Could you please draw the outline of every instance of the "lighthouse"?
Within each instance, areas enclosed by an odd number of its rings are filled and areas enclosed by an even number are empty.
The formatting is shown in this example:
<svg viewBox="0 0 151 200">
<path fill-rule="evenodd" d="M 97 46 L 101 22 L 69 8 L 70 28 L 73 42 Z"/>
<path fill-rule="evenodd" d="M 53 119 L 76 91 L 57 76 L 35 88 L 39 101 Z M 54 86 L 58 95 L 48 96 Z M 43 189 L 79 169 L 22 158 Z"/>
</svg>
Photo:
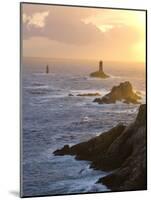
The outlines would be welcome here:
<svg viewBox="0 0 151 200">
<path fill-rule="evenodd" d="M 99 71 L 102 72 L 103 70 L 103 63 L 102 59 L 99 63 Z"/>
<path fill-rule="evenodd" d="M 103 62 L 101 59 L 99 62 L 99 67 L 98 71 L 92 72 L 90 75 L 91 77 L 102 78 L 102 79 L 109 78 L 109 75 L 105 74 L 103 70 Z"/>
<path fill-rule="evenodd" d="M 46 72 L 48 75 L 49 71 L 49 66 L 47 64 L 46 68 Z"/>
</svg>

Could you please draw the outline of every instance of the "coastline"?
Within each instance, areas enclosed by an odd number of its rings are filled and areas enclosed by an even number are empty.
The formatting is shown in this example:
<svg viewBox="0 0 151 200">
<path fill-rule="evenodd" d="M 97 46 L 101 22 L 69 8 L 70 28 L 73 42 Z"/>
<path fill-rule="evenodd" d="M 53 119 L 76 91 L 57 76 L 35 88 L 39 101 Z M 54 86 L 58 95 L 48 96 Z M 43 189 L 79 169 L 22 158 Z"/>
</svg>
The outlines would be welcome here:
<svg viewBox="0 0 151 200">
<path fill-rule="evenodd" d="M 114 171 L 114 172 L 98 180 L 97 183 L 102 183 L 106 185 L 110 189 L 113 191 L 132 190 L 144 190 L 147 188 L 146 183 L 146 105 L 142 104 L 140 107 L 135 121 L 127 126 L 120 124 L 106 132 L 85 142 L 80 143 L 70 147 L 66 145 L 61 149 L 56 150 L 53 155 L 75 155 L 75 158 L 79 160 L 87 160 L 91 161 L 90 167 L 106 171 Z"/>
</svg>

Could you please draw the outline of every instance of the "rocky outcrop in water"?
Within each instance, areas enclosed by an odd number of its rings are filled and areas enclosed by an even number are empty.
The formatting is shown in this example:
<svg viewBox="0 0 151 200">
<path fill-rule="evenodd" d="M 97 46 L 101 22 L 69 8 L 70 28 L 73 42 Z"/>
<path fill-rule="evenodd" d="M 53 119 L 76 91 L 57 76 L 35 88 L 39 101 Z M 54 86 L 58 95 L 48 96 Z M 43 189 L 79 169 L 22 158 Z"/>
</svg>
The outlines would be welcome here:
<svg viewBox="0 0 151 200">
<path fill-rule="evenodd" d="M 114 86 L 111 90 L 112 91 L 101 98 L 97 98 L 92 102 L 96 102 L 100 104 L 105 104 L 116 103 L 116 101 L 123 101 L 125 103 L 130 104 L 128 103 L 138 104 L 141 102 L 137 101 L 141 99 L 141 97 L 139 95 L 134 92 L 131 84 L 129 81 L 125 81 L 127 82 L 120 83 L 118 86 Z"/>
<path fill-rule="evenodd" d="M 79 94 L 76 96 L 91 96 L 89 97 L 94 96 L 101 96 L 100 93 L 82 93 L 84 94 Z"/>
<path fill-rule="evenodd" d="M 90 97 L 97 96 L 101 96 L 101 94 L 97 92 L 95 93 L 86 93 L 78 94 L 75 96 L 86 97 Z M 70 93 L 68 96 L 74 96 L 74 95 Z"/>
<path fill-rule="evenodd" d="M 109 78 L 108 74 L 107 76 L 103 71 L 99 72 L 101 71 L 97 71 L 90 74 L 91 78 L 92 77 L 106 79 L 104 78 Z"/>
<path fill-rule="evenodd" d="M 90 75 L 91 77 L 102 78 L 102 79 L 109 78 L 109 75 L 105 74 L 103 70 L 103 63 L 101 60 L 99 63 L 99 70 L 95 72 L 92 72 Z"/>
<path fill-rule="evenodd" d="M 103 170 L 112 172 L 107 176 L 99 179 L 96 183 L 102 183 L 108 186 L 112 191 L 133 190 L 143 190 L 147 188 L 146 177 L 146 116 L 146 104 L 140 106 L 138 114 L 134 122 L 127 127 L 121 124 L 119 124 L 115 127 L 110 130 L 99 135 L 99 136 L 95 137 L 88 141 L 80 143 L 71 147 L 69 145 L 65 145 L 62 149 L 59 149 L 54 152 L 55 155 L 75 155 L 77 159 L 83 160 L 87 160 L 91 161 L 91 167 Z"/>
</svg>

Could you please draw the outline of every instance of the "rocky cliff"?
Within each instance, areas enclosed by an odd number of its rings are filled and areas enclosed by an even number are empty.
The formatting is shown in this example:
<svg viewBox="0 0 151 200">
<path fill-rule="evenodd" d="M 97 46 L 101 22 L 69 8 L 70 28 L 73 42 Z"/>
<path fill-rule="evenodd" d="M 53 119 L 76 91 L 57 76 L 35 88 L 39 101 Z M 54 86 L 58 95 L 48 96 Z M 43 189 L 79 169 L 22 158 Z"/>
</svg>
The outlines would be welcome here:
<svg viewBox="0 0 151 200">
<path fill-rule="evenodd" d="M 103 133 L 96 137 L 95 137 L 88 141 L 80 143 L 71 147 L 66 145 L 61 149 L 55 151 L 54 154 L 57 155 L 76 155 L 76 159 L 80 159 L 87 160 L 91 161 L 91 167 L 103 170 L 112 172 L 107 176 L 99 179 L 97 183 L 102 183 L 108 186 L 112 191 L 133 190 L 142 190 L 146 189 L 147 185 L 146 180 L 146 104 L 140 106 L 138 114 L 134 122 L 129 125 L 130 126 L 125 127 L 124 125 L 120 124 L 108 131 Z"/>
</svg>

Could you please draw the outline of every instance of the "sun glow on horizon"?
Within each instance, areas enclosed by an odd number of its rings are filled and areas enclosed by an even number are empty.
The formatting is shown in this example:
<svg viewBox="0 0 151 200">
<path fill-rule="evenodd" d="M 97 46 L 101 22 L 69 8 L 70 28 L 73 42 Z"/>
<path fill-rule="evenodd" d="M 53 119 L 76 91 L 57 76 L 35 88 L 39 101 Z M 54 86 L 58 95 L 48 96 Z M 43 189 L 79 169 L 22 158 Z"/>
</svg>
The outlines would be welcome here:
<svg viewBox="0 0 151 200">
<path fill-rule="evenodd" d="M 132 51 L 136 52 L 136 57 L 134 58 L 138 61 L 145 61 L 145 56 L 146 52 L 145 48 L 146 48 L 145 36 L 146 32 L 145 34 L 146 30 L 144 29 L 146 29 L 145 24 L 145 17 L 146 19 L 145 13 L 141 12 L 137 13 L 132 19 L 130 16 L 129 20 L 131 21 L 132 25 L 137 27 L 138 29 L 138 33 L 139 31 L 141 35 L 141 39 L 132 47 Z"/>
<path fill-rule="evenodd" d="M 119 28 L 119 29 L 125 26 L 130 27 L 137 30 L 137 32 L 140 36 L 139 40 L 132 45 L 130 45 L 129 50 L 133 55 L 134 60 L 140 62 L 144 62 L 145 60 L 145 23 L 146 17 L 145 12 L 141 11 L 129 11 L 113 10 L 111 11 L 106 9 L 107 15 L 103 15 L 103 14 L 98 12 L 96 15 L 91 16 L 83 21 L 87 24 L 91 23 L 95 25 L 98 29 L 104 33 L 104 34 L 112 32 L 113 29 Z M 125 37 L 127 37 L 126 34 Z"/>
<path fill-rule="evenodd" d="M 62 58 L 80 59 L 84 59 L 88 58 L 92 60 L 97 60 L 101 58 L 107 60 L 141 62 L 145 62 L 146 34 L 146 13 L 143 11 L 112 9 L 77 8 L 63 7 L 56 6 L 52 11 L 51 6 L 26 6 L 23 11 L 23 40 L 24 56 L 43 57 L 59 57 L 60 54 Z"/>
</svg>

